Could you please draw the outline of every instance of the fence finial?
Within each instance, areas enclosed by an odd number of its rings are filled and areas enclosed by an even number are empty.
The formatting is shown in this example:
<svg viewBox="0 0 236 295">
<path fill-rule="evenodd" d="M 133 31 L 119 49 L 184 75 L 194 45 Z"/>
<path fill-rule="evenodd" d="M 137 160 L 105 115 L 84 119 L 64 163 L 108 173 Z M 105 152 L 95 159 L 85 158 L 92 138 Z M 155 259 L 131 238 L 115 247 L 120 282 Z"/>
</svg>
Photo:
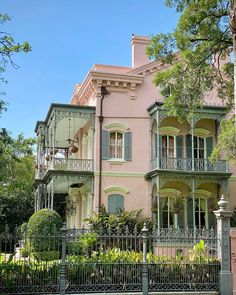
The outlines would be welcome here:
<svg viewBox="0 0 236 295">
<path fill-rule="evenodd" d="M 226 210 L 226 208 L 228 203 L 223 194 L 222 194 L 221 198 L 218 203 L 219 207 L 219 211 L 220 209 L 221 211 Z"/>
</svg>

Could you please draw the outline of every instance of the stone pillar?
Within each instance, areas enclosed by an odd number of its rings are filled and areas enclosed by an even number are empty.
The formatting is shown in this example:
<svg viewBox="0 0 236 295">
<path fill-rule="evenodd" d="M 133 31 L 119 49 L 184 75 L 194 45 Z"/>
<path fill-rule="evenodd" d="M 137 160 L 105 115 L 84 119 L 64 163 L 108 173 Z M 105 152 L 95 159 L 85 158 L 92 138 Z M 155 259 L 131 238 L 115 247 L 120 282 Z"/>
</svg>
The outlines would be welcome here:
<svg viewBox="0 0 236 295">
<path fill-rule="evenodd" d="M 231 247 L 231 268 L 233 280 L 233 295 L 236 295 L 236 228 L 232 228 L 230 229 Z"/>
<path fill-rule="evenodd" d="M 221 262 L 221 268 L 219 276 L 220 282 L 219 281 L 220 287 L 220 294 L 225 295 L 232 295 L 233 293 L 232 274 L 231 270 L 230 235 L 230 218 L 232 215 L 232 211 L 228 211 L 228 203 L 225 199 L 223 194 L 218 204 L 220 210 L 214 211 L 217 221 L 218 250 L 218 257 Z"/>
<path fill-rule="evenodd" d="M 156 121 L 157 127 L 157 131 L 156 135 L 157 133 L 156 140 L 157 140 L 156 145 L 156 161 L 157 159 L 156 166 L 157 164 L 156 168 L 159 169 L 160 167 L 160 160 L 161 156 L 160 151 L 160 139 L 159 141 L 160 133 L 160 129 L 159 131 L 160 125 L 160 119 L 159 110 L 157 110 L 156 113 Z"/>
</svg>

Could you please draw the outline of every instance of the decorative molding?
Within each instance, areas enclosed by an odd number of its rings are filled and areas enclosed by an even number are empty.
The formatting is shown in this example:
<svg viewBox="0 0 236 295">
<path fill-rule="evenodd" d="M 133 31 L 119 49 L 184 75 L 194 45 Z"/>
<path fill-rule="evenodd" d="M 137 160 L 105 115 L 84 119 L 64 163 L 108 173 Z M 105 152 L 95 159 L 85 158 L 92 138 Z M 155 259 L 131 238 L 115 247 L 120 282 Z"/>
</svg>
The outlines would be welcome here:
<svg viewBox="0 0 236 295">
<path fill-rule="evenodd" d="M 195 189 L 194 192 L 195 195 L 199 195 L 203 197 L 208 198 L 212 196 L 212 192 L 208 190 L 202 189 Z"/>
<path fill-rule="evenodd" d="M 175 135 L 179 134 L 180 130 L 180 129 L 177 128 L 172 126 L 164 126 L 159 129 L 160 130 L 160 134 L 165 135 Z"/>
<path fill-rule="evenodd" d="M 119 186 L 110 186 L 104 189 L 105 194 L 106 193 L 116 191 L 127 194 L 129 193 L 129 190 L 127 188 Z"/>
<path fill-rule="evenodd" d="M 209 136 L 210 132 L 210 131 L 204 128 L 194 128 L 193 132 L 195 136 L 205 137 Z"/>
<path fill-rule="evenodd" d="M 116 122 L 111 122 L 113 123 L 109 123 L 104 126 L 104 128 L 108 129 L 109 130 L 117 130 L 125 132 L 130 129 L 127 125 L 122 123 Z"/>
<path fill-rule="evenodd" d="M 136 172 L 117 172 L 107 171 L 103 171 L 102 174 L 102 176 L 111 177 L 128 177 L 139 178 L 143 178 L 143 180 L 146 174 L 146 172 L 134 173 Z M 94 174 L 95 176 L 99 176 L 99 172 L 95 172 Z"/>
<path fill-rule="evenodd" d="M 176 196 L 181 194 L 182 192 L 180 190 L 172 188 L 164 188 L 160 190 L 160 193 L 163 194 L 174 194 Z"/>
</svg>

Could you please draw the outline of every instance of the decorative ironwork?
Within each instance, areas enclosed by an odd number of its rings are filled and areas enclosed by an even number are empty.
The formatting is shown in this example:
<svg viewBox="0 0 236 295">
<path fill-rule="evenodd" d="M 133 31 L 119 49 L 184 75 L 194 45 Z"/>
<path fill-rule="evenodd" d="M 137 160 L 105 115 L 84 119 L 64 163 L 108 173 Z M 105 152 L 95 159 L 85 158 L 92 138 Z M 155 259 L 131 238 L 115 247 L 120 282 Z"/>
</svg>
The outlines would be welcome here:
<svg viewBox="0 0 236 295">
<path fill-rule="evenodd" d="M 52 234 L 45 233 L 40 236 L 24 234 L 10 234 L 8 229 L 0 235 L 1 263 L 0 274 L 0 292 L 4 294 L 53 294 L 57 293 L 64 294 L 75 292 L 84 294 L 92 292 L 102 293 L 107 292 L 132 292 L 145 290 L 145 292 L 152 291 L 186 291 L 195 292 L 201 290 L 217 290 L 219 286 L 218 280 L 220 268 L 220 263 L 217 259 L 217 236 L 214 230 L 172 229 L 161 229 L 158 234 L 145 228 L 141 231 L 136 228 L 132 229 L 128 227 L 85 228 L 78 230 L 74 229 L 68 230 L 64 226 L 61 232 L 55 230 Z M 11 272 L 10 276 L 3 270 L 7 269 L 8 263 L 11 263 Z M 193 248 L 197 243 L 198 247 Z"/>
<path fill-rule="evenodd" d="M 158 169 L 162 170 L 181 171 L 188 171 L 209 172 L 224 172 L 222 173 L 228 172 L 228 168 L 227 161 L 223 160 L 216 161 L 215 163 L 211 163 L 209 159 L 194 159 L 194 161 L 193 162 L 191 158 L 174 158 L 163 157 L 159 158 L 155 158 L 155 159 L 151 161 L 151 170 Z M 193 165 L 194 162 L 194 167 Z"/>
</svg>

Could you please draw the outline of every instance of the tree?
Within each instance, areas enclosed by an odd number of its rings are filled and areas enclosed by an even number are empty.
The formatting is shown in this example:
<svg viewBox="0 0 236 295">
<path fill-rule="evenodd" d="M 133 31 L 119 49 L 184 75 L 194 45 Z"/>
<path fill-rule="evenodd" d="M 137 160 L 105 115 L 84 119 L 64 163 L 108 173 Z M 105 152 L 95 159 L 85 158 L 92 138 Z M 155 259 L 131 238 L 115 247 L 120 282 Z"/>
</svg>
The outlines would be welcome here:
<svg viewBox="0 0 236 295">
<path fill-rule="evenodd" d="M 16 139 L 11 138 L 5 129 L 1 129 L 0 132 L 0 232 L 4 230 L 6 224 L 12 232 L 18 224 L 19 225 L 29 219 L 33 212 L 34 204 L 34 196 L 32 190 L 34 179 L 34 166 L 33 147 L 35 143 L 35 139 L 27 138 L 26 140 L 21 133 Z"/>
<path fill-rule="evenodd" d="M 162 87 L 164 93 L 171 88 L 171 94 L 165 99 L 164 106 L 169 109 L 171 114 L 179 116 L 182 118 L 186 117 L 185 106 L 190 110 L 188 115 L 192 116 L 197 109 L 202 107 L 204 95 L 215 87 L 217 88 L 219 97 L 224 100 L 229 112 L 228 121 L 222 123 L 222 131 L 218 139 L 218 143 L 213 155 L 215 159 L 220 156 L 222 149 L 226 150 L 228 159 L 236 159 L 235 122 L 235 116 L 232 112 L 236 88 L 234 85 L 234 67 L 236 67 L 236 62 L 232 63 L 229 58 L 232 52 L 236 58 L 236 5 L 234 1 L 226 0 L 166 0 L 166 5 L 170 7 L 174 7 L 180 15 L 177 26 L 173 33 L 154 35 L 150 45 L 147 49 L 147 54 L 152 58 L 161 60 L 167 66 L 166 70 L 157 73 L 154 80 L 154 84 Z M 223 127 L 227 125 L 227 129 Z"/>
<path fill-rule="evenodd" d="M 2 82 L 6 82 L 6 81 L 3 76 L 4 73 L 8 64 L 10 63 L 13 67 L 17 69 L 19 67 L 14 62 L 12 58 L 13 54 L 15 53 L 24 52 L 26 53 L 32 50 L 28 42 L 19 43 L 15 41 L 13 37 L 8 33 L 6 32 L 0 31 L 0 54 L 1 58 L 0 63 L 0 81 Z M 0 13 L 0 24 L 4 24 L 12 19 L 6 14 L 4 14 Z M 0 102 L 0 116 L 2 112 L 2 111 L 6 110 L 6 102 L 1 99 Z M 4 95 L 4 93 L 0 93 L 0 95 Z"/>
</svg>

